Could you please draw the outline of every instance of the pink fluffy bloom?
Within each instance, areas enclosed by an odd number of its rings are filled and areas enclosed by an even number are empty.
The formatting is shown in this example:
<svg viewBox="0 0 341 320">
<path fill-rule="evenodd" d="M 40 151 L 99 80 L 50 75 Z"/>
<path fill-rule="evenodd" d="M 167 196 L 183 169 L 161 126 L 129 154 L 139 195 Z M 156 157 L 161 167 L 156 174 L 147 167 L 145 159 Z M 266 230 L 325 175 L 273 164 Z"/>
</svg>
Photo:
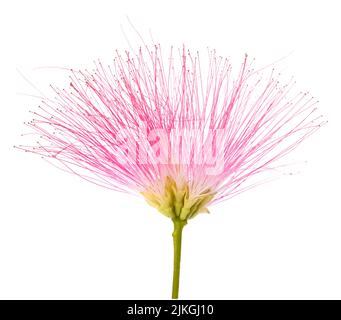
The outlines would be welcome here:
<svg viewBox="0 0 341 320">
<path fill-rule="evenodd" d="M 246 56 L 240 67 L 233 71 L 229 60 L 216 55 L 214 51 L 208 53 L 208 61 L 199 58 L 199 52 L 194 55 L 184 49 L 170 50 L 166 59 L 158 45 L 152 49 L 140 49 L 137 54 L 126 52 L 123 56 L 118 53 L 111 66 L 104 66 L 99 61 L 92 72 L 71 70 L 71 81 L 69 90 L 53 88 L 56 98 L 44 100 L 29 125 L 40 137 L 37 146 L 19 146 L 25 150 L 39 154 L 52 163 L 89 181 L 114 190 L 133 193 L 144 196 L 148 203 L 173 220 L 174 224 L 174 252 L 173 299 L 178 297 L 182 229 L 189 219 L 202 212 L 207 212 L 210 205 L 229 198 L 258 184 L 261 180 L 250 179 L 274 168 L 278 160 L 289 152 L 320 127 L 323 122 L 316 111 L 317 101 L 307 93 L 294 91 L 294 81 L 281 85 L 273 69 L 256 70 Z"/>
<path fill-rule="evenodd" d="M 157 196 L 163 197 L 168 178 L 180 188 L 186 185 L 188 196 L 199 199 L 202 195 L 211 194 L 209 204 L 231 197 L 253 185 L 244 182 L 250 177 L 270 169 L 272 164 L 294 148 L 321 125 L 320 116 L 315 116 L 317 101 L 306 93 L 291 94 L 294 81 L 284 85 L 280 85 L 273 70 L 264 75 L 254 69 L 246 56 L 237 74 L 233 77 L 231 63 L 211 51 L 203 69 L 199 53 L 194 56 L 183 48 L 175 53 L 172 49 L 165 62 L 159 45 L 152 50 L 142 49 L 137 54 L 125 53 L 122 57 L 118 52 L 112 66 L 105 67 L 99 62 L 93 71 L 72 71 L 70 90 L 54 89 L 57 97 L 53 100 L 44 100 L 29 125 L 41 136 L 37 146 L 20 146 L 24 149 L 58 161 L 62 168 L 99 185 L 121 191 L 153 194 L 153 200 L 160 202 Z"/>
</svg>

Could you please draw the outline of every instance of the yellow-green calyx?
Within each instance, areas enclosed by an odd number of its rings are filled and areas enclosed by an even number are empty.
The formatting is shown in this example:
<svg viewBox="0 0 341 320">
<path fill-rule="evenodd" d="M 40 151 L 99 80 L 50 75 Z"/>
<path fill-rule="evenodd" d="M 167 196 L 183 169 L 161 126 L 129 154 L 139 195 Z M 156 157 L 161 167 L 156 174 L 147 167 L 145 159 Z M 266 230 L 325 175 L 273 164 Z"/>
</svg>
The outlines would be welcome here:
<svg viewBox="0 0 341 320">
<path fill-rule="evenodd" d="M 158 211 L 170 218 L 177 218 L 181 220 L 186 220 L 192 218 L 200 213 L 210 213 L 206 207 L 206 206 L 214 197 L 215 193 L 208 189 L 197 195 L 191 195 L 189 188 L 188 183 L 183 184 L 180 188 L 171 177 L 167 176 L 165 180 L 164 191 L 163 193 L 158 194 L 148 190 L 141 193 L 150 205 L 158 209 Z"/>
</svg>

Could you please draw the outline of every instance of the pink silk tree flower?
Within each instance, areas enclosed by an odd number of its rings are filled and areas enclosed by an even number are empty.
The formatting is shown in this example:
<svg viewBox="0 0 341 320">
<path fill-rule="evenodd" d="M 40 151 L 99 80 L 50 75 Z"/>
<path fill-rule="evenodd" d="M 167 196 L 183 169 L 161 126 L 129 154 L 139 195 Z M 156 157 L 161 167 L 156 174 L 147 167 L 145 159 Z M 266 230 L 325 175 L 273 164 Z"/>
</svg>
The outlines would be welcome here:
<svg viewBox="0 0 341 320">
<path fill-rule="evenodd" d="M 229 60 L 216 55 L 215 51 L 209 51 L 207 60 L 203 64 L 197 52 L 194 56 L 183 48 L 175 51 L 171 49 L 165 60 L 159 44 L 151 49 L 142 48 L 136 53 L 117 54 L 112 65 L 104 67 L 101 62 L 97 62 L 93 71 L 71 71 L 69 90 L 53 88 L 55 98 L 43 100 L 29 125 L 39 136 L 39 141 L 35 146 L 24 145 L 18 146 L 23 150 L 39 154 L 55 165 L 98 185 L 118 191 L 138 194 L 161 213 L 173 220 L 174 264 L 172 298 L 178 298 L 182 231 L 187 222 L 198 214 L 209 212 L 209 206 L 232 197 L 260 183 L 249 179 L 272 169 L 274 164 L 319 128 L 324 122 L 316 111 L 317 101 L 307 93 L 294 91 L 294 81 L 281 85 L 273 69 L 265 68 L 256 71 L 246 55 L 237 71 L 233 70 Z"/>
</svg>

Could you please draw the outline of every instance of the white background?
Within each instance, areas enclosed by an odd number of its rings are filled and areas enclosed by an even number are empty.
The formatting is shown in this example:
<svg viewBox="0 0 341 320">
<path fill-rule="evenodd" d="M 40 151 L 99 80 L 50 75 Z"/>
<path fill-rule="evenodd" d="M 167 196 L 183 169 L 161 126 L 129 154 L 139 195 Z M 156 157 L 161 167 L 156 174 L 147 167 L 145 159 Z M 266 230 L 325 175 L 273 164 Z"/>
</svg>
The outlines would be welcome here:
<svg viewBox="0 0 341 320">
<path fill-rule="evenodd" d="M 246 51 L 261 66 L 285 57 L 278 65 L 279 70 L 289 77 L 294 74 L 299 89 L 310 91 L 320 99 L 320 111 L 330 121 L 288 157 L 286 161 L 302 163 L 294 166 L 294 175 L 284 175 L 274 182 L 259 187 L 211 208 L 212 215 L 202 215 L 190 222 L 184 231 L 180 297 L 188 299 L 318 299 L 341 298 L 340 131 L 341 122 L 340 101 L 341 83 L 340 12 L 339 1 L 157 1 L 13 1 L 1 2 L 1 87 L 0 245 L 0 298 L 59 299 L 123 299 L 128 298 L 169 299 L 171 290 L 172 260 L 172 223 L 140 199 L 103 189 L 57 170 L 36 156 L 14 150 L 11 146 L 22 143 L 20 134 L 28 130 L 22 123 L 32 116 L 27 112 L 39 105 L 39 100 L 19 93 L 39 95 L 29 82 L 45 92 L 48 84 L 64 81 L 63 70 L 39 69 L 48 66 L 82 68 L 91 67 L 94 59 L 111 60 L 115 49 L 128 48 L 124 33 L 135 46 L 136 35 L 127 22 L 127 15 L 148 43 L 150 30 L 155 40 L 164 47 L 185 45 L 195 49 L 216 48 L 221 55 L 235 57 L 237 66 Z"/>
</svg>

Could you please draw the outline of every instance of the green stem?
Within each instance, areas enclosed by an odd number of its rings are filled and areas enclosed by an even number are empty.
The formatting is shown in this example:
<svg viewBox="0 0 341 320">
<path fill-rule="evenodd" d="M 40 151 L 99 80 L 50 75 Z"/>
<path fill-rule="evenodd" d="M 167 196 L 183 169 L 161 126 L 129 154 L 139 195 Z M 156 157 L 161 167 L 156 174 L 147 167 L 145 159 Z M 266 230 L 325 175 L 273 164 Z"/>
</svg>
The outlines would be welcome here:
<svg viewBox="0 0 341 320">
<path fill-rule="evenodd" d="M 180 271 L 181 249 L 182 232 L 183 228 L 187 223 L 187 220 L 180 220 L 180 218 L 173 218 L 174 228 L 173 235 L 172 233 L 173 238 L 174 250 L 174 260 L 173 277 L 172 298 L 173 299 L 178 299 L 179 285 Z"/>
</svg>

